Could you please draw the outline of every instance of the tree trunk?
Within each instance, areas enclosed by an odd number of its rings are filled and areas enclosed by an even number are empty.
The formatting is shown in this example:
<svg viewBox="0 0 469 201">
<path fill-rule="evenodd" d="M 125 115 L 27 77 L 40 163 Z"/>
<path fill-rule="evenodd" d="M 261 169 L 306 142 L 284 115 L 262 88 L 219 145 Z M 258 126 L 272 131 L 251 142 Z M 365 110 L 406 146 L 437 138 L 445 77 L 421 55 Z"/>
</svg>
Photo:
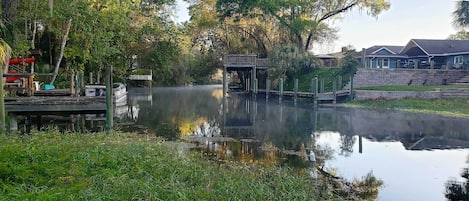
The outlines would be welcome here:
<svg viewBox="0 0 469 201">
<path fill-rule="evenodd" d="M 61 61 L 63 57 L 64 51 L 66 44 L 68 36 L 71 26 L 72 19 L 70 19 L 67 21 L 67 25 L 65 33 L 62 39 L 61 50 L 60 49 L 60 54 L 56 63 L 54 71 L 53 76 L 50 83 L 51 85 L 54 83 L 58 73 Z"/>
</svg>

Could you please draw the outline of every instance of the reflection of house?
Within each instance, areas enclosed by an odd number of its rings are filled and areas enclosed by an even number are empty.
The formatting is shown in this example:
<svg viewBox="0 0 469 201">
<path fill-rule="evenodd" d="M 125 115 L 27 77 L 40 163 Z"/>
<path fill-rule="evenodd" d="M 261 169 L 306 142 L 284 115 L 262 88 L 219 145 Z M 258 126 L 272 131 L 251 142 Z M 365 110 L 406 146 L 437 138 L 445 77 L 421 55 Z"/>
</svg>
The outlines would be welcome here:
<svg viewBox="0 0 469 201">
<path fill-rule="evenodd" d="M 372 47 L 365 49 L 365 55 L 364 53 L 366 67 L 371 68 L 396 68 L 403 67 L 406 60 L 407 60 L 405 55 L 400 54 L 400 52 L 403 48 L 403 46 L 372 46 Z M 359 52 L 358 55 L 362 55 L 362 52 Z"/>
</svg>

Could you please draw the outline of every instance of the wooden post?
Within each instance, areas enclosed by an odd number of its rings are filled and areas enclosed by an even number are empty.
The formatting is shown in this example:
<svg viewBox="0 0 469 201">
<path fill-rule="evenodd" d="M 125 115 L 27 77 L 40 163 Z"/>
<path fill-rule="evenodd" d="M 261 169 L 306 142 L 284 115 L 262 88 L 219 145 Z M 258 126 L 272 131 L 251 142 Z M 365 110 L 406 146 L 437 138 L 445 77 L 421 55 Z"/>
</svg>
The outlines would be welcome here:
<svg viewBox="0 0 469 201">
<path fill-rule="evenodd" d="M 352 101 L 354 99 L 353 94 L 353 85 L 354 81 L 353 83 L 354 76 L 351 76 L 350 79 L 350 88 L 349 101 Z"/>
<path fill-rule="evenodd" d="M 257 94 L 258 92 L 258 79 L 256 78 L 254 82 L 254 94 Z"/>
<path fill-rule="evenodd" d="M 108 66 L 106 69 L 105 75 L 106 91 L 106 128 L 108 133 L 112 133 L 113 123 L 113 97 L 112 90 L 113 92 L 112 83 L 112 66 Z"/>
<path fill-rule="evenodd" d="M 256 65 L 254 65 L 252 71 L 252 75 L 251 79 L 252 85 L 251 84 L 252 90 L 255 94 L 256 93 L 255 90 L 255 83 L 257 79 Z"/>
<path fill-rule="evenodd" d="M 314 77 L 316 78 L 313 78 L 312 82 L 314 87 L 312 89 L 313 93 L 314 105 L 316 107 L 318 103 L 318 77 Z"/>
<path fill-rule="evenodd" d="M 268 99 L 270 91 L 271 85 L 271 81 L 272 80 L 268 79 L 266 81 L 266 99 Z"/>
<path fill-rule="evenodd" d="M 294 85 L 294 102 L 296 103 L 297 102 L 298 90 L 298 81 L 300 80 L 296 79 L 295 78 Z"/>
<path fill-rule="evenodd" d="M 5 123 L 6 125 L 5 119 L 6 121 L 5 114 L 6 110 L 5 112 L 4 97 L 4 82 L 3 73 L 3 69 L 4 68 L 0 69 L 0 88 L 1 86 L 0 93 L 0 133 L 2 134 L 6 134 L 6 128 Z"/>
<path fill-rule="evenodd" d="M 223 82 L 222 80 L 223 88 L 223 95 L 225 96 L 227 93 L 227 89 L 228 91 L 227 86 L 228 86 L 227 83 L 227 70 L 226 66 L 224 66 L 223 71 Z"/>
<path fill-rule="evenodd" d="M 283 97 L 284 83 L 284 81 L 282 77 L 280 80 L 280 87 L 279 85 L 280 89 L 280 92 L 279 101 L 281 101 Z"/>
<path fill-rule="evenodd" d="M 90 72 L 89 75 L 89 84 L 91 84 L 92 86 L 93 82 L 93 72 Z"/>
<path fill-rule="evenodd" d="M 70 80 L 70 93 L 73 95 L 75 95 L 75 73 L 72 69 Z"/>
<path fill-rule="evenodd" d="M 363 136 L 359 135 L 359 153 L 362 154 L 363 152 L 362 137 Z"/>
<path fill-rule="evenodd" d="M 337 79 L 334 79 L 333 82 L 333 87 L 332 85 L 333 91 L 333 104 L 336 104 L 336 96 L 337 98 L 336 94 L 337 96 L 336 90 L 337 92 Z"/>
<path fill-rule="evenodd" d="M 432 59 L 430 62 L 430 69 L 434 69 L 434 61 Z"/>
<path fill-rule="evenodd" d="M 249 78 L 248 78 L 246 82 L 246 91 L 249 92 L 250 92 L 251 86 L 250 85 L 251 83 L 249 82 L 251 82 Z"/>
<path fill-rule="evenodd" d="M 80 73 L 77 73 L 77 75 L 75 75 L 75 96 L 79 96 L 80 90 Z"/>
</svg>

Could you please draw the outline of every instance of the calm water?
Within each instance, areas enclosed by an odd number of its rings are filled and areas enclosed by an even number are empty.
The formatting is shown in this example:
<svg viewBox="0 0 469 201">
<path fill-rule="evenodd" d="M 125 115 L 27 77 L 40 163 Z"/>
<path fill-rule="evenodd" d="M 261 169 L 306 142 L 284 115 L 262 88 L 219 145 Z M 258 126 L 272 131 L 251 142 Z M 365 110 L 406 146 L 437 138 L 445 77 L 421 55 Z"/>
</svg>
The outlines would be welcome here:
<svg viewBox="0 0 469 201">
<path fill-rule="evenodd" d="M 143 133 L 152 130 L 170 140 L 183 139 L 193 142 L 210 155 L 221 160 L 234 160 L 271 164 L 280 164 L 311 170 L 313 166 L 327 170 L 335 169 L 338 175 L 348 179 L 361 178 L 369 173 L 384 181 L 384 187 L 380 190 L 379 199 L 384 201 L 445 200 L 445 184 L 450 180 L 463 181 L 460 175 L 461 170 L 468 167 L 469 145 L 468 119 L 452 118 L 421 114 L 345 108 L 323 107 L 315 109 L 309 103 L 300 101 L 296 104 L 290 100 L 279 101 L 277 97 L 271 97 L 267 100 L 263 97 L 254 98 L 250 96 L 231 94 L 224 100 L 220 86 L 139 89 L 130 89 L 128 96 L 128 105 L 118 109 L 115 118 L 119 129 L 125 130 L 131 124 L 130 130 L 136 130 Z M 43 123 L 49 121 L 72 130 L 104 130 L 104 115 L 89 115 L 42 116 Z M 310 149 L 315 153 L 315 163 L 306 160 Z M 19 120 L 20 128 L 26 120 Z M 134 125 L 142 125 L 136 129 Z"/>
<path fill-rule="evenodd" d="M 468 119 L 452 118 L 421 114 L 344 108 L 322 107 L 314 110 L 311 104 L 303 103 L 294 104 L 293 101 L 284 100 L 280 104 L 278 98 L 271 97 L 267 100 L 263 97 L 255 98 L 232 94 L 224 101 L 220 86 L 205 86 L 203 87 L 161 88 L 153 89 L 151 97 L 138 90 L 130 91 L 129 95 L 141 98 L 129 102 L 133 105 L 134 121 L 155 130 L 162 135 L 170 139 L 182 138 L 196 141 L 198 145 L 208 149 L 212 155 L 222 159 L 253 161 L 265 163 L 278 163 L 307 168 L 312 164 L 308 161 L 290 157 L 290 155 L 305 155 L 308 150 L 315 150 L 317 161 L 316 167 L 335 168 L 340 176 L 350 179 L 363 177 L 370 172 L 385 182 L 379 194 L 379 200 L 445 200 L 445 183 L 452 179 L 461 180 L 459 175 L 463 168 L 468 167 L 469 144 Z"/>
</svg>

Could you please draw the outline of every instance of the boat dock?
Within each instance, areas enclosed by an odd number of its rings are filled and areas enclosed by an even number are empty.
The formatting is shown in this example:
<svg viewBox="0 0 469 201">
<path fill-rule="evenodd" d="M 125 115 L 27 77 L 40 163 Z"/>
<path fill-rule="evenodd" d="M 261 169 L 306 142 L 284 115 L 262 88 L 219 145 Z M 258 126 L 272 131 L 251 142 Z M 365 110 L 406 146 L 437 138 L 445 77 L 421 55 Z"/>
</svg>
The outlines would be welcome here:
<svg viewBox="0 0 469 201">
<path fill-rule="evenodd" d="M 23 97 L 5 98 L 5 108 L 6 112 L 11 113 L 17 114 L 28 113 L 41 113 L 46 112 L 51 113 L 56 112 L 65 113 L 100 113 L 106 111 L 105 98 L 103 97 L 95 97 L 77 96 L 79 97 L 67 96 L 54 97 L 48 96 L 31 96 L 29 97 Z"/>
</svg>

